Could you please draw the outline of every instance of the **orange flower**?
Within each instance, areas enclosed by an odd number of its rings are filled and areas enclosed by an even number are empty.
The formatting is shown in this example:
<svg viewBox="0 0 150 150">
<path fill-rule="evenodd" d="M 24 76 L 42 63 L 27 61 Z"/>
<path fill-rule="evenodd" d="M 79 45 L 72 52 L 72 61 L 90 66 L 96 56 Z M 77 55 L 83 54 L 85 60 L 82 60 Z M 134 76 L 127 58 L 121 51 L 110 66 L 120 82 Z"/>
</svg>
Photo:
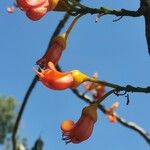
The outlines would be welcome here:
<svg viewBox="0 0 150 150">
<path fill-rule="evenodd" d="M 97 105 L 96 103 L 94 104 L 89 105 L 91 106 L 85 107 L 82 111 L 82 113 L 80 118 L 75 124 L 74 122 L 70 120 L 65 120 L 67 121 L 62 122 L 61 126 L 62 134 L 63 138 L 62 138 L 66 143 L 66 144 L 71 142 L 72 143 L 81 143 L 81 142 L 86 140 L 91 136 L 95 122 L 97 121 Z"/>
<path fill-rule="evenodd" d="M 106 114 L 108 118 L 108 120 L 112 123 L 117 122 L 117 118 L 114 114 L 115 108 L 116 110 L 119 106 L 119 104 L 120 103 L 117 102 L 113 103 L 111 107 L 106 110 Z"/>
<path fill-rule="evenodd" d="M 38 76 L 41 82 L 46 86 L 51 89 L 58 90 L 63 90 L 72 86 L 73 86 L 73 78 L 71 72 L 58 72 L 55 68 L 54 64 L 51 62 L 49 62 L 48 65 L 49 68 L 45 70 L 41 69 L 41 72 L 37 71 L 36 72 L 36 73 Z"/>
<path fill-rule="evenodd" d="M 50 48 L 43 57 L 36 62 L 36 64 L 43 68 L 47 68 L 48 66 L 48 62 L 50 61 L 55 65 L 57 64 L 62 54 L 62 53 L 66 46 L 66 39 L 67 41 L 66 37 L 66 34 L 65 33 L 61 35 L 56 37 L 56 39 L 55 37 L 52 43 L 52 46 Z"/>
<path fill-rule="evenodd" d="M 16 0 L 17 2 L 18 7 L 23 11 L 25 11 L 27 16 L 32 20 L 35 21 L 41 19 L 47 12 L 55 9 L 58 4 L 61 5 L 59 9 L 58 8 L 58 12 L 60 8 L 61 11 L 66 8 L 65 7 L 63 4 L 65 3 L 61 4 L 63 3 L 61 1 L 63 0 Z"/>
<path fill-rule="evenodd" d="M 41 72 L 40 72 L 36 70 L 35 71 L 41 82 L 47 87 L 51 89 L 58 90 L 63 90 L 69 88 L 76 88 L 78 86 L 88 78 L 89 77 L 77 70 L 75 70 L 68 72 L 61 72 L 57 71 L 53 63 L 51 62 L 48 63 L 48 68 L 44 70 L 42 69 L 41 68 Z"/>
</svg>

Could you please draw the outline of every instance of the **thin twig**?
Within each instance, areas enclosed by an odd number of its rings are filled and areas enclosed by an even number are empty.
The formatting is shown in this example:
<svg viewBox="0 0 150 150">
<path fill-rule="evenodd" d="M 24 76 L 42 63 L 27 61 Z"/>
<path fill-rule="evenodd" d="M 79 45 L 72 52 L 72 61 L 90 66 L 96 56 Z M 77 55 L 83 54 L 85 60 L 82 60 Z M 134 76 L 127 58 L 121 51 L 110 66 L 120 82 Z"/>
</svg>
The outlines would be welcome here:
<svg viewBox="0 0 150 150">
<path fill-rule="evenodd" d="M 95 79 L 96 78 L 88 78 L 87 81 L 89 81 L 100 84 L 101 85 L 102 85 L 112 88 L 116 89 L 117 92 L 123 91 L 127 92 L 131 92 L 146 93 L 150 93 L 150 87 L 149 86 L 144 88 L 142 87 L 135 87 L 131 85 L 121 86 L 121 85 L 108 82 Z"/>
<path fill-rule="evenodd" d="M 139 9 L 134 11 L 130 10 L 123 9 L 119 10 L 115 10 L 106 8 L 107 7 L 94 8 L 88 7 L 82 4 L 81 3 L 74 0 L 65 0 L 65 3 L 69 6 L 67 7 L 73 8 L 69 10 L 70 14 L 74 15 L 72 16 L 82 14 L 89 14 L 87 13 L 94 14 L 99 14 L 108 15 L 123 16 L 138 17 L 144 15 L 144 9 L 140 8 L 143 6 L 140 5 Z M 76 7 L 77 6 L 79 7 Z"/>
</svg>

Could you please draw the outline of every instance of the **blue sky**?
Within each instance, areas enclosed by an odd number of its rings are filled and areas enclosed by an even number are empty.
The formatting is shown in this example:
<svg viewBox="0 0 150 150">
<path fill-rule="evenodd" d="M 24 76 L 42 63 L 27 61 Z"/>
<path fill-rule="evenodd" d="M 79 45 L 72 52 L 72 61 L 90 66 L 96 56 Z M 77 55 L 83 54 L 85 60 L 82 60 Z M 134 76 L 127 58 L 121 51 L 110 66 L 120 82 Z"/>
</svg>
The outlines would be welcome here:
<svg viewBox="0 0 150 150">
<path fill-rule="evenodd" d="M 112 21 L 116 16 L 108 16 L 102 17 L 98 23 L 95 23 L 95 15 L 86 15 L 80 19 L 70 34 L 67 47 L 60 61 L 60 66 L 66 71 L 78 69 L 90 76 L 95 72 L 99 73 L 100 78 L 106 81 L 124 85 L 130 84 L 134 86 L 140 86 L 145 87 L 150 85 L 150 72 L 149 68 L 150 64 L 150 57 L 148 54 L 144 30 L 144 18 L 142 17 L 135 18 L 125 17 L 119 21 L 114 23 Z M 117 123 L 113 124 L 110 124 L 105 116 L 98 110 L 99 118 L 95 126 L 94 131 L 90 139 L 78 145 L 72 144 L 65 145 L 63 141 L 61 141 L 61 132 L 59 128 L 61 122 L 66 119 L 72 119 L 76 121 L 80 117 L 81 109 L 87 105 L 84 102 L 72 94 L 70 90 L 60 91 L 55 91 L 48 89 L 38 82 L 30 98 L 23 117 L 19 132 L 21 137 L 27 136 L 29 141 L 29 146 L 33 145 L 34 141 L 40 136 L 44 139 L 45 143 L 44 150 L 75 150 L 84 149 L 88 150 L 92 149 L 119 150 L 133 149 L 140 150 L 148 150 L 149 148 L 148 144 L 136 133 L 124 127 Z M 34 75 L 33 67 L 35 63 L 44 53 L 50 38 L 56 26 L 63 15 L 63 13 L 58 13 L 50 12 L 42 19 L 36 22 L 30 21 L 25 15 L 25 14 L 18 10 L 13 14 L 8 14 L 6 11 L 7 6 L 11 6 L 12 1 L 0 1 L 0 19 L 1 17 L 0 30 L 0 66 L 1 70 L 0 79 L 0 95 L 10 95 L 16 97 L 17 100 L 21 102 L 26 91 Z M 130 94 L 130 104 L 126 107 L 126 99 L 122 97 L 111 96 L 103 102 L 104 105 L 109 106 L 116 101 L 120 101 L 120 106 L 117 111 L 119 115 L 130 121 L 134 121 L 143 127 L 145 130 L 150 131 L 149 110 L 150 100 L 150 94 Z M 126 8 L 134 10 L 138 8 L 138 1 L 121 0 L 116 2 L 111 0 L 107 1 L 83 1 L 84 4 L 93 7 L 97 7 L 104 6 L 116 9 Z M 62 32 L 65 30 L 71 21 L 70 19 Z"/>
</svg>

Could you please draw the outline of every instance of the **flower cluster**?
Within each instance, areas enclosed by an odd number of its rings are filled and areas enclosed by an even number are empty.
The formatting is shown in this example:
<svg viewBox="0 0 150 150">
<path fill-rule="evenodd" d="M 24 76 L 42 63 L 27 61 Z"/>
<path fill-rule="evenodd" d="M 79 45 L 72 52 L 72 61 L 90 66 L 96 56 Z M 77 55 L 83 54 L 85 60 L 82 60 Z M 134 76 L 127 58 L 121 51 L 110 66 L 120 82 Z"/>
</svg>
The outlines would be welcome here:
<svg viewBox="0 0 150 150">
<path fill-rule="evenodd" d="M 96 101 L 102 97 L 104 96 L 105 92 L 105 86 L 95 83 L 91 82 L 93 83 L 86 81 L 88 82 L 84 82 L 83 85 L 86 91 L 87 92 L 91 92 L 93 99 Z M 93 78 L 96 79 L 98 78 L 98 74 L 96 73 L 94 73 Z"/>
<path fill-rule="evenodd" d="M 73 89 L 78 87 L 82 82 L 86 91 L 87 92 L 91 92 L 94 100 L 89 106 L 85 107 L 82 111 L 81 116 L 75 124 L 72 120 L 66 120 L 62 122 L 61 127 L 63 140 L 67 143 L 80 143 L 88 139 L 91 135 L 95 124 L 97 120 L 97 108 L 100 102 L 101 98 L 103 98 L 105 94 L 105 86 L 95 82 L 91 83 L 91 79 L 97 80 L 98 75 L 95 73 L 92 78 L 88 77 L 87 75 L 83 73 L 78 70 L 74 70 L 66 72 L 62 72 L 58 70 L 56 66 L 58 63 L 66 47 L 67 43 L 67 38 L 71 30 L 76 22 L 82 15 L 78 15 L 73 21 L 69 27 L 66 32 L 61 35 L 56 36 L 52 41 L 51 45 L 45 54 L 41 58 L 36 61 L 36 65 L 40 66 L 38 70 L 34 69 L 36 74 L 38 77 L 40 82 L 45 86 L 50 89 L 55 90 L 64 90 L 69 88 Z M 63 0 L 16 0 L 16 4 L 15 6 L 22 10 L 22 11 L 26 13 L 27 17 L 34 21 L 41 19 L 46 13 L 53 10 L 56 11 L 61 11 L 69 9 Z M 118 107 L 116 103 L 106 110 L 106 114 L 111 122 L 115 122 L 114 110 Z M 7 10 L 9 13 L 13 13 L 14 7 L 8 7 Z"/>
</svg>

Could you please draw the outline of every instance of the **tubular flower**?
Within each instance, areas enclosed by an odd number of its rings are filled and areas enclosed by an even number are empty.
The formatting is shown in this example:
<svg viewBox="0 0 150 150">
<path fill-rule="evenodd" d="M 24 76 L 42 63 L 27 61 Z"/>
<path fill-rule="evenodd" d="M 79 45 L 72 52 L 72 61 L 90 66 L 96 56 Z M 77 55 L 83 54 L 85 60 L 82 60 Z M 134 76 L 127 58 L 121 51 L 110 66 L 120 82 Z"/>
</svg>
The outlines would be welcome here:
<svg viewBox="0 0 150 150">
<path fill-rule="evenodd" d="M 114 116 L 114 111 L 119 107 L 119 103 L 118 102 L 114 102 L 116 103 L 113 103 L 111 107 L 106 110 L 106 114 L 108 118 L 108 120 L 112 123 L 117 122 L 117 119 L 115 115 Z"/>
<path fill-rule="evenodd" d="M 58 90 L 63 90 L 72 86 L 73 84 L 73 78 L 71 72 L 61 72 L 57 71 L 53 63 L 51 62 L 49 62 L 48 65 L 49 69 L 48 67 L 46 70 L 41 69 L 41 72 L 37 71 L 36 72 L 37 75 L 42 83 L 47 87 L 51 89 Z"/>
<path fill-rule="evenodd" d="M 47 12 L 55 9 L 56 7 L 57 6 L 57 9 L 59 7 L 58 12 L 60 8 L 60 12 L 61 11 L 67 8 L 65 7 L 67 6 L 63 6 L 66 5 L 62 2 L 61 1 L 63 0 L 16 0 L 17 2 L 18 7 L 23 11 L 25 11 L 27 16 L 32 20 L 35 21 L 41 19 Z M 60 5 L 61 6 L 58 6 L 56 5 Z"/>
<path fill-rule="evenodd" d="M 66 47 L 66 43 L 67 37 L 66 39 L 66 35 L 65 33 L 61 35 L 56 37 L 52 42 L 52 45 L 43 57 L 36 62 L 36 64 L 43 68 L 48 68 L 48 62 L 50 62 L 50 61 L 55 65 L 57 64 L 61 56 L 63 51 Z"/>
<path fill-rule="evenodd" d="M 63 138 L 62 139 L 67 143 L 65 144 L 70 143 L 81 143 L 81 142 L 86 140 L 91 136 L 95 122 L 97 121 L 97 106 L 99 106 L 95 103 L 96 104 L 91 104 L 90 106 L 86 107 L 82 110 L 82 113 L 80 118 L 75 124 L 74 122 L 70 120 L 65 120 L 67 121 L 62 122 L 61 126 L 62 134 Z"/>
<path fill-rule="evenodd" d="M 79 71 L 78 70 L 74 70 L 70 72 L 60 72 L 56 70 L 55 65 L 51 62 L 48 63 L 48 68 L 44 70 L 42 69 L 41 68 L 41 72 L 40 72 L 36 70 L 35 71 L 41 82 L 47 87 L 51 89 L 58 90 L 63 90 L 69 88 L 74 88 L 80 85 L 83 81 L 87 79 L 88 77 Z"/>
</svg>

